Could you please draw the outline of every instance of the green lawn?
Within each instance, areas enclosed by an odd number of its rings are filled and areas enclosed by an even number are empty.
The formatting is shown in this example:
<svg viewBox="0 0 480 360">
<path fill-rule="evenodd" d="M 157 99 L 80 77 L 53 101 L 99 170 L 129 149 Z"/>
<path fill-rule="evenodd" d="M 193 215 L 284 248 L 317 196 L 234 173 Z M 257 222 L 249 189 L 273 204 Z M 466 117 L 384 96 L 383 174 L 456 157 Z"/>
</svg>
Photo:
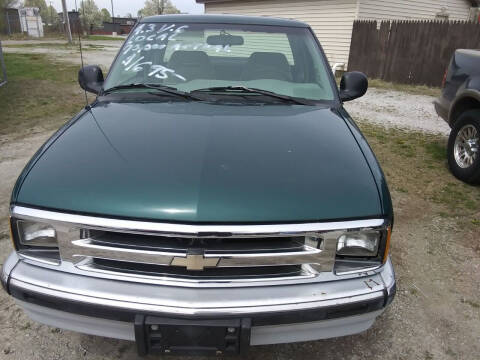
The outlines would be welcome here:
<svg viewBox="0 0 480 360">
<path fill-rule="evenodd" d="M 7 69 L 8 83 L 0 88 L 0 135 L 12 134 L 38 127 L 46 129 L 52 129 L 58 127 L 69 118 L 80 110 L 85 104 L 84 96 L 77 83 L 78 66 L 64 63 L 55 63 L 44 55 L 30 54 L 4 54 Z"/>
<path fill-rule="evenodd" d="M 411 202 L 421 199 L 431 207 L 427 210 L 434 215 L 456 219 L 457 224 L 466 228 L 480 229 L 480 187 L 467 185 L 453 177 L 448 168 L 447 161 L 447 140 L 446 136 L 426 134 L 422 132 L 397 129 L 386 129 L 380 126 L 361 121 L 359 125 L 374 151 L 385 172 L 390 189 L 404 194 L 408 202 L 409 197 Z"/>
<path fill-rule="evenodd" d="M 39 42 L 38 43 L 16 44 L 1 45 L 5 48 L 50 48 L 64 50 L 68 50 L 79 51 L 79 46 L 78 42 L 74 42 L 73 44 L 53 42 Z M 90 44 L 86 44 L 82 43 L 82 51 L 92 51 L 101 50 L 105 48 L 103 45 Z"/>
<path fill-rule="evenodd" d="M 84 37 L 88 40 L 112 40 L 123 41 L 126 39 L 122 37 L 118 37 L 99 35 L 89 35 L 86 37 Z"/>
</svg>

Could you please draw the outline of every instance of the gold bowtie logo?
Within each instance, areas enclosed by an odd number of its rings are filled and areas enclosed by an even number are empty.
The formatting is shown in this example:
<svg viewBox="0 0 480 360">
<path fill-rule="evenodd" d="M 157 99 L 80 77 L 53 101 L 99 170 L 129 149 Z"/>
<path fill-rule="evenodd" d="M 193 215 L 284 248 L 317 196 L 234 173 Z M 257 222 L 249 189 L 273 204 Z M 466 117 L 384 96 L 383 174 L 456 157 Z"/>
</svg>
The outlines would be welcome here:
<svg viewBox="0 0 480 360">
<path fill-rule="evenodd" d="M 170 265 L 173 266 L 184 267 L 188 270 L 198 271 L 202 271 L 206 268 L 212 267 L 216 267 L 221 259 L 219 258 L 207 258 L 202 254 L 187 254 L 186 257 L 174 257 Z"/>
</svg>

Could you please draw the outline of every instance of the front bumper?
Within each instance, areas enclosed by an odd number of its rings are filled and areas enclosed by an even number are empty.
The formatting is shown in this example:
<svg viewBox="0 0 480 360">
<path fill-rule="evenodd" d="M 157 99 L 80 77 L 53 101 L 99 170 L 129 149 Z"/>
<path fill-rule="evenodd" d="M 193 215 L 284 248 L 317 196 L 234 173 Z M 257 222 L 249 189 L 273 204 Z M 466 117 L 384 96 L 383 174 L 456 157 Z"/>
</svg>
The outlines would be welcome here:
<svg viewBox="0 0 480 360">
<path fill-rule="evenodd" d="M 438 115 L 439 116 L 449 124 L 450 124 L 449 120 L 449 116 L 450 102 L 446 100 L 443 96 L 439 98 L 434 100 L 434 106 L 436 111 Z"/>
<path fill-rule="evenodd" d="M 251 330 L 250 345 L 256 345 L 305 341 L 355 334 L 368 329 L 393 299 L 396 287 L 393 268 L 390 260 L 380 269 L 360 274 L 355 278 L 319 283 L 241 288 L 186 288 L 129 282 L 83 276 L 36 266 L 19 258 L 13 252 L 3 266 L 1 277 L 3 286 L 32 319 L 44 324 L 84 333 L 128 340 L 135 340 L 133 324 L 136 316 L 140 314 L 182 319 L 199 319 L 246 318 L 251 319 Z"/>
</svg>

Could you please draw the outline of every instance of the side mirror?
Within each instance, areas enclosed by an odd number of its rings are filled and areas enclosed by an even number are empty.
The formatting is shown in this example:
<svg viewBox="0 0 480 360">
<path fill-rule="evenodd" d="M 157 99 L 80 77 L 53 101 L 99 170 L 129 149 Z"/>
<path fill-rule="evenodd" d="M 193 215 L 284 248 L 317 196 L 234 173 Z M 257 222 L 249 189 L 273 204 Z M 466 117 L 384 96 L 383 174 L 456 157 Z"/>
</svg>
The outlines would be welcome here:
<svg viewBox="0 0 480 360">
<path fill-rule="evenodd" d="M 103 73 L 99 66 L 94 65 L 90 66 L 86 66 L 80 69 L 78 75 L 78 80 L 81 87 L 83 89 L 86 91 L 97 94 L 101 91 L 104 82 L 104 78 Z"/>
<path fill-rule="evenodd" d="M 350 101 L 363 96 L 367 92 L 368 86 L 368 81 L 367 77 L 364 73 L 355 71 L 351 72 L 345 73 L 342 77 L 340 84 L 340 98 L 342 102 Z"/>
</svg>

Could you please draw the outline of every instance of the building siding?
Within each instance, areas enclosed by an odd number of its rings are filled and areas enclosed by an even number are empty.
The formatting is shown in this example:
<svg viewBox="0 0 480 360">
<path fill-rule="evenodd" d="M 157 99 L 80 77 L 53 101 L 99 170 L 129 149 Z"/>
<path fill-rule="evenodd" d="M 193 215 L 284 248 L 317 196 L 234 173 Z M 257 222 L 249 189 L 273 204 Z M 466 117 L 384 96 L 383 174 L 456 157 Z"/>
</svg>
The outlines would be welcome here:
<svg viewBox="0 0 480 360">
<path fill-rule="evenodd" d="M 296 19 L 310 24 L 320 41 L 331 64 L 336 63 L 343 63 L 347 64 L 349 53 L 353 23 L 357 15 L 357 0 L 302 0 L 300 1 L 282 0 L 246 1 L 214 2 L 205 4 L 205 13 L 222 13 L 261 16 L 270 16 Z"/>
<path fill-rule="evenodd" d="M 285 0 L 260 0 L 256 1 L 250 0 L 219 0 L 212 2 L 205 2 L 205 13 L 217 13 L 281 17 L 296 19 L 310 24 L 320 41 L 331 64 L 338 63 L 344 63 L 347 68 L 353 25 L 354 20 L 386 20 L 435 19 L 437 15 L 444 7 L 451 20 L 468 20 L 471 3 L 467 0 L 301 0 L 297 1 Z"/>
<path fill-rule="evenodd" d="M 358 19 L 363 20 L 384 20 L 435 19 L 437 14 L 444 8 L 446 12 L 449 16 L 449 20 L 468 20 L 471 3 L 466 0 L 391 0 L 387 1 L 383 0 L 360 0 Z"/>
</svg>

